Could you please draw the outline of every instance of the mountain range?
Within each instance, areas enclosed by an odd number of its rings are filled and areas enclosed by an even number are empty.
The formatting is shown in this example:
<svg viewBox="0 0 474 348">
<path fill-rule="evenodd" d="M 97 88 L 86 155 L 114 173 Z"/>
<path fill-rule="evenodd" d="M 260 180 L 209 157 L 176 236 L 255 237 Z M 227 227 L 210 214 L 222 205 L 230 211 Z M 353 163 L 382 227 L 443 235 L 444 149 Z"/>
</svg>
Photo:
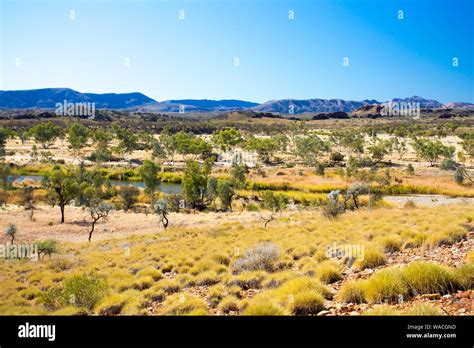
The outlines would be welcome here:
<svg viewBox="0 0 474 348">
<path fill-rule="evenodd" d="M 267 112 L 285 114 L 298 114 L 316 112 L 353 112 L 357 110 L 386 103 L 373 100 L 354 101 L 338 99 L 290 99 L 272 100 L 261 104 L 247 101 L 230 99 L 230 100 L 204 100 L 189 99 L 157 101 L 141 93 L 109 93 L 103 94 L 83 93 L 67 88 L 47 88 L 43 89 L 0 91 L 0 108 L 9 109 L 55 109 L 57 103 L 64 103 L 64 101 L 75 103 L 95 103 L 95 109 L 110 109 L 127 110 L 137 112 L 218 112 L 249 109 L 258 112 Z M 420 108 L 453 108 L 474 110 L 474 104 L 461 102 L 442 103 L 438 101 L 414 96 L 407 98 L 392 98 L 391 103 L 420 103 Z"/>
</svg>

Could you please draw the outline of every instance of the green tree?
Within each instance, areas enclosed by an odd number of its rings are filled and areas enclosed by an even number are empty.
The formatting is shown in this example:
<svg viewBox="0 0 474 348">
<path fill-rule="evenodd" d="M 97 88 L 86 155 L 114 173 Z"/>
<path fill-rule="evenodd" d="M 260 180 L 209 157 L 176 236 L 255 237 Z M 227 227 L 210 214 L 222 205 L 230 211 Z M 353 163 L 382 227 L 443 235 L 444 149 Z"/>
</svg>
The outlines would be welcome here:
<svg viewBox="0 0 474 348">
<path fill-rule="evenodd" d="M 153 209 L 155 213 L 159 216 L 160 220 L 160 222 L 164 228 L 165 229 L 168 227 L 169 221 L 167 217 L 168 211 L 168 204 L 166 200 L 161 198 L 162 199 L 157 200 L 153 206 Z"/>
<path fill-rule="evenodd" d="M 78 194 L 79 187 L 75 173 L 67 168 L 55 165 L 50 172 L 45 175 L 42 182 L 43 187 L 48 191 L 48 195 L 53 205 L 56 204 L 60 207 L 61 217 L 61 223 L 64 223 L 64 218 L 65 206 Z"/>
<path fill-rule="evenodd" d="M 302 160 L 306 165 L 315 166 L 319 162 L 318 158 L 324 153 L 329 152 L 329 145 L 316 135 L 312 134 L 304 137 L 296 137 L 295 139 L 296 153 Z"/>
<path fill-rule="evenodd" d="M 127 155 L 131 155 L 133 151 L 139 149 L 139 140 L 138 135 L 134 133 L 131 129 L 125 128 L 115 125 L 113 126 L 115 133 L 116 137 L 118 141 L 117 152 L 121 154 Z"/>
<path fill-rule="evenodd" d="M 11 169 L 10 164 L 2 162 L 0 162 L 0 186 L 2 190 L 2 194 L 0 198 L 0 204 L 2 205 L 6 205 L 8 200 L 8 191 L 11 189 L 14 178 L 13 173 Z"/>
<path fill-rule="evenodd" d="M 389 140 L 382 140 L 378 138 L 376 139 L 372 145 L 368 147 L 368 150 L 371 155 L 371 158 L 374 163 L 379 163 L 384 160 L 382 159 L 386 156 L 389 155 L 392 151 L 392 142 Z"/>
<path fill-rule="evenodd" d="M 4 129 L 0 129 L 0 158 L 3 158 L 5 155 L 5 147 L 7 139 Z"/>
<path fill-rule="evenodd" d="M 418 138 L 413 140 L 413 146 L 418 157 L 429 162 L 431 166 L 437 165 L 436 164 L 442 156 L 446 159 L 452 159 L 456 149 L 452 146 L 445 146 L 438 140 L 433 141 L 427 138 Z"/>
<path fill-rule="evenodd" d="M 17 230 L 16 226 L 14 224 L 10 224 L 6 227 L 5 231 L 6 235 L 10 238 L 11 238 L 11 244 L 13 245 Z"/>
<path fill-rule="evenodd" d="M 55 140 L 64 135 L 62 127 L 58 126 L 51 122 L 41 123 L 36 125 L 29 129 L 28 133 L 28 137 L 33 138 L 35 142 L 39 143 L 45 149 L 49 148 L 53 144 Z"/>
<path fill-rule="evenodd" d="M 269 138 L 258 138 L 251 135 L 246 141 L 245 148 L 250 151 L 254 151 L 258 154 L 259 159 L 265 163 L 270 163 L 271 159 L 273 155 L 278 149 L 278 145 L 275 139 Z"/>
<path fill-rule="evenodd" d="M 92 154 L 93 159 L 98 163 L 109 161 L 112 155 L 112 154 L 109 148 L 109 144 L 113 138 L 112 134 L 107 129 L 101 128 L 97 128 L 92 134 L 92 140 L 94 144 L 95 148 L 94 152 Z"/>
<path fill-rule="evenodd" d="M 212 203 L 213 208 L 215 211 L 217 210 L 216 205 L 216 200 L 218 196 L 218 179 L 212 176 L 208 178 L 206 194 L 209 202 Z"/>
<path fill-rule="evenodd" d="M 80 151 L 86 147 L 88 142 L 90 138 L 91 133 L 89 129 L 83 125 L 78 123 L 75 123 L 68 127 L 67 132 L 67 137 L 69 144 L 69 148 L 72 149 L 75 154 Z"/>
<path fill-rule="evenodd" d="M 155 193 L 158 189 L 160 185 L 160 180 L 158 174 L 160 170 L 160 165 L 156 164 L 149 160 L 145 160 L 143 166 L 139 167 L 138 172 L 142 179 L 144 183 L 145 187 L 145 191 L 150 197 L 152 203 L 153 199 Z"/>
<path fill-rule="evenodd" d="M 228 182 L 224 180 L 219 180 L 217 189 L 219 198 L 223 209 L 224 211 L 231 210 L 232 212 L 232 200 L 235 194 L 234 190 L 231 184 Z"/>
<path fill-rule="evenodd" d="M 208 177 L 210 172 L 210 167 L 207 165 L 199 165 L 199 163 L 195 161 L 190 160 L 186 162 L 186 166 L 183 177 L 182 182 L 183 195 L 184 195 L 186 201 L 194 208 L 203 208 L 203 199 L 205 195 L 206 191 Z"/>
<path fill-rule="evenodd" d="M 236 164 L 232 166 L 231 175 L 231 180 L 232 186 L 236 189 L 241 189 L 245 188 L 246 184 L 246 174 L 248 173 L 248 169 L 245 165 L 241 164 Z"/>
<path fill-rule="evenodd" d="M 222 151 L 227 151 L 235 147 L 243 142 L 243 138 L 240 132 L 234 128 L 230 128 L 226 129 L 220 130 L 213 134 L 212 139 L 213 143 Z"/>
<path fill-rule="evenodd" d="M 90 232 L 89 233 L 88 241 L 90 242 L 95 228 L 95 224 L 101 219 L 106 218 L 109 214 L 114 208 L 114 206 L 113 205 L 106 202 L 101 202 L 96 204 L 95 204 L 89 208 L 89 212 L 92 219 L 91 228 Z"/>
</svg>

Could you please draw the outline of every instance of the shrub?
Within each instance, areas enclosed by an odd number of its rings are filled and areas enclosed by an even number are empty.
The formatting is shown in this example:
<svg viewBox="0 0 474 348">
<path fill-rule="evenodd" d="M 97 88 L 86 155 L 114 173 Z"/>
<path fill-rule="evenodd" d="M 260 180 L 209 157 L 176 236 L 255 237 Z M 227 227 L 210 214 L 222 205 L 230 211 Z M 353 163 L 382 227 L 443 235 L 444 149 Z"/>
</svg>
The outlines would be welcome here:
<svg viewBox="0 0 474 348">
<path fill-rule="evenodd" d="M 267 242 L 256 246 L 250 249 L 245 252 L 244 257 L 240 258 L 235 262 L 233 266 L 234 270 L 238 273 L 245 271 L 254 271 L 258 270 L 273 271 L 273 264 L 278 260 L 279 256 L 279 251 L 278 246 L 272 243 Z"/>
<path fill-rule="evenodd" d="M 414 294 L 419 293 L 423 294 L 430 293 L 446 293 L 455 289 L 456 287 L 456 282 L 454 274 L 449 268 L 425 261 L 417 261 L 406 266 L 403 270 L 403 278 L 410 290 Z"/>
<path fill-rule="evenodd" d="M 366 282 L 362 281 L 355 281 L 357 282 L 348 283 L 344 284 L 340 289 L 337 295 L 337 299 L 342 302 L 349 303 L 365 303 L 366 301 L 365 292 L 365 288 Z"/>
<path fill-rule="evenodd" d="M 446 314 L 439 309 L 431 305 L 423 303 L 422 303 L 412 306 L 411 308 L 404 312 L 404 315 L 415 316 L 439 316 L 444 315 Z"/>
<path fill-rule="evenodd" d="M 366 284 L 365 291 L 366 297 L 369 302 L 383 302 L 381 301 L 395 302 L 399 299 L 399 295 L 405 297 L 408 293 L 408 288 L 404 281 L 400 270 L 392 268 L 387 269 L 380 270 L 373 275 L 373 276 L 369 278 Z"/>
<path fill-rule="evenodd" d="M 108 288 L 107 284 L 103 278 L 94 273 L 79 275 L 66 279 L 62 287 L 52 288 L 44 293 L 40 298 L 40 302 L 50 310 L 57 309 L 64 306 L 71 305 L 81 308 L 85 308 L 91 310 L 94 306 L 105 294 Z"/>
<path fill-rule="evenodd" d="M 83 307 L 91 310 L 97 302 L 104 296 L 107 290 L 107 283 L 103 278 L 94 273 L 89 273 L 91 274 L 77 275 L 65 280 L 62 296 L 64 302 L 68 301 L 70 303 L 78 307 Z"/>
<path fill-rule="evenodd" d="M 121 199 L 122 203 L 123 210 L 126 212 L 133 207 L 133 205 L 137 202 L 140 191 L 139 191 L 138 187 L 131 185 L 127 185 L 125 186 L 121 186 L 119 191 L 119 195 Z"/>
<path fill-rule="evenodd" d="M 360 270 L 362 270 L 368 268 L 373 268 L 384 265 L 386 263 L 386 259 L 384 255 L 380 252 L 378 250 L 369 248 L 364 251 L 364 254 L 362 260 L 358 260 L 354 263 L 354 267 Z"/>
<path fill-rule="evenodd" d="M 11 238 L 11 244 L 13 244 L 16 234 L 17 230 L 16 226 L 14 224 L 10 224 L 6 227 L 5 231 L 6 235 L 10 238 Z"/>
<path fill-rule="evenodd" d="M 46 255 L 48 255 L 50 258 L 53 253 L 58 253 L 59 251 L 58 245 L 58 241 L 51 239 L 43 241 L 42 241 L 37 244 L 38 252 L 39 256 L 43 255 L 43 257 Z"/>
<path fill-rule="evenodd" d="M 162 314 L 167 315 L 205 315 L 207 312 L 206 305 L 205 301 L 193 295 L 185 293 L 181 293 L 172 295 L 166 299 L 163 303 L 163 310 Z"/>
<path fill-rule="evenodd" d="M 275 316 L 288 315 L 284 308 L 278 305 L 267 299 L 263 299 L 259 300 L 256 299 L 250 303 L 248 307 L 244 310 L 243 315 L 252 316 Z"/>
<path fill-rule="evenodd" d="M 297 315 L 314 315 L 324 309 L 324 299 L 319 293 L 308 291 L 304 292 L 300 292 L 295 295 L 293 300 L 289 303 L 289 308 L 292 314 Z"/>
<path fill-rule="evenodd" d="M 330 260 L 326 260 L 317 265 L 315 269 L 316 275 L 320 281 L 326 284 L 330 284 L 339 280 L 342 278 L 342 275 L 337 264 L 333 261 Z"/>
</svg>

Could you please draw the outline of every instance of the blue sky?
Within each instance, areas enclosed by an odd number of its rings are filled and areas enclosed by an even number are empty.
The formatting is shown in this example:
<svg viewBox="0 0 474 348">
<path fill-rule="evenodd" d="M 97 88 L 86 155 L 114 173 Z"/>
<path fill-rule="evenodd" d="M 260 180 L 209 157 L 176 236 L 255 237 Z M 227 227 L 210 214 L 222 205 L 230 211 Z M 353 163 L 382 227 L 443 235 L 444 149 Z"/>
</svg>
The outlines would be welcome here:
<svg viewBox="0 0 474 348">
<path fill-rule="evenodd" d="M 474 16 L 473 1 L 467 0 L 210 0 L 167 1 L 153 0 L 16 0 L 0 0 L 1 6 L 1 89 L 26 89 L 52 87 L 69 87 L 82 92 L 141 92 L 157 100 L 190 98 L 203 99 L 240 99 L 259 102 L 287 98 L 337 98 L 354 100 L 373 99 L 384 100 L 415 95 L 447 102 L 452 101 L 474 102 Z M 294 11 L 294 19 L 289 19 L 289 10 Z M 453 57 L 458 59 L 458 67 L 453 66 Z M 403 10 L 403 19 L 398 19 L 399 10 Z M 348 58 L 349 66 L 343 66 L 344 58 Z"/>
</svg>

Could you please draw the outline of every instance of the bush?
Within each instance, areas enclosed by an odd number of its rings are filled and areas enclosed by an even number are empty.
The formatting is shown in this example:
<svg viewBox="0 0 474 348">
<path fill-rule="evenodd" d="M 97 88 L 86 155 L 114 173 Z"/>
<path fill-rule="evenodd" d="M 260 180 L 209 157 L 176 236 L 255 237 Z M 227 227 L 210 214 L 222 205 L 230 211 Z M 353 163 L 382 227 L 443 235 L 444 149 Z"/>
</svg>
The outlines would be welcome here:
<svg viewBox="0 0 474 348">
<path fill-rule="evenodd" d="M 50 258 L 53 253 L 58 253 L 59 251 L 58 245 L 58 241 L 51 239 L 43 241 L 42 241 L 37 244 L 38 252 L 39 256 L 43 255 L 43 257 L 46 255 L 48 255 Z"/>
<path fill-rule="evenodd" d="M 373 275 L 373 276 L 369 278 L 366 284 L 365 290 L 366 297 L 369 302 L 380 302 L 387 301 L 393 303 L 399 300 L 399 296 L 407 297 L 409 289 L 402 276 L 402 272 L 400 270 L 392 268 L 387 269 L 380 270 Z"/>
<path fill-rule="evenodd" d="M 417 261 L 406 266 L 403 270 L 403 278 L 412 294 L 442 293 L 446 293 L 455 289 L 456 287 L 456 280 L 453 272 L 449 268 L 425 261 Z"/>
<path fill-rule="evenodd" d="M 273 264 L 278 260 L 279 256 L 279 251 L 278 246 L 272 243 L 267 242 L 256 246 L 246 251 L 243 258 L 237 259 L 233 266 L 234 270 L 238 273 L 245 271 L 254 271 L 258 270 L 273 271 Z"/>
<path fill-rule="evenodd" d="M 205 301 L 193 295 L 185 293 L 181 293 L 172 295 L 166 299 L 163 303 L 163 310 L 162 314 L 167 315 L 203 315 L 207 314 L 207 309 Z"/>
<path fill-rule="evenodd" d="M 363 281 L 355 281 L 357 282 L 348 283 L 344 284 L 340 289 L 337 295 L 337 299 L 342 302 L 349 303 L 366 303 L 365 291 L 365 287 L 366 283 Z"/>
<path fill-rule="evenodd" d="M 121 186 L 119 191 L 119 195 L 121 199 L 122 203 L 123 210 L 127 212 L 128 210 L 132 208 L 135 203 L 137 202 L 140 191 L 139 191 L 138 187 L 131 185 L 127 185 L 125 186 Z"/>
<path fill-rule="evenodd" d="M 94 273 L 89 273 L 91 274 L 78 275 L 65 280 L 62 296 L 65 303 L 66 301 L 78 307 L 83 307 L 91 310 L 97 302 L 104 296 L 107 290 L 107 283 L 103 278 Z"/>
<path fill-rule="evenodd" d="M 366 249 L 364 252 L 363 258 L 362 260 L 358 260 L 354 263 L 354 267 L 360 270 L 363 270 L 367 268 L 373 268 L 384 265 L 386 263 L 386 259 L 384 255 L 380 252 L 375 249 Z"/>
<path fill-rule="evenodd" d="M 40 302 L 46 307 L 51 310 L 70 305 L 91 310 L 98 301 L 104 296 L 107 291 L 108 286 L 103 278 L 94 273 L 89 273 L 91 274 L 77 275 L 65 280 L 64 285 L 58 288 L 53 288 L 44 293 L 40 298 Z"/>
</svg>

